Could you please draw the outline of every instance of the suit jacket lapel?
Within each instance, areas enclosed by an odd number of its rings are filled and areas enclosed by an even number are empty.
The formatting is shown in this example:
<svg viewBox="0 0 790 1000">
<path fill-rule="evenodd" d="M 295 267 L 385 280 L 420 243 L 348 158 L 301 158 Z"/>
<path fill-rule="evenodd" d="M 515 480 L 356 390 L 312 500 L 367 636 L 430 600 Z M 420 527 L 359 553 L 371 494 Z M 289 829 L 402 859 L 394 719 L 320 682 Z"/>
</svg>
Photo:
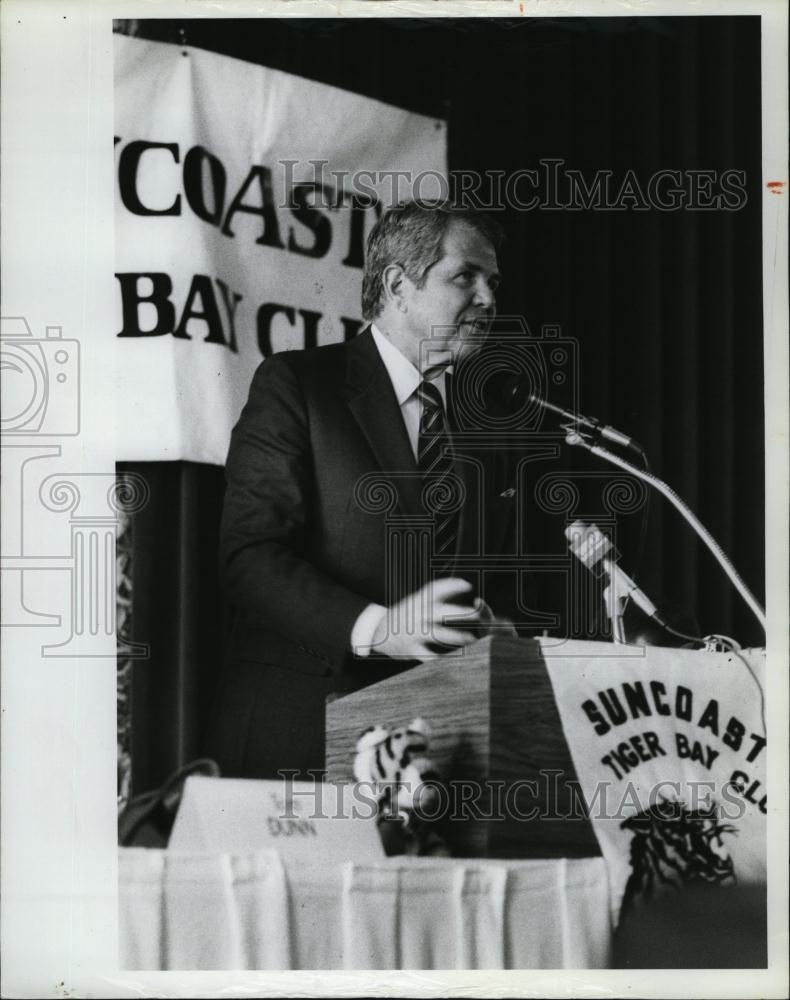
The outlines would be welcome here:
<svg viewBox="0 0 790 1000">
<path fill-rule="evenodd" d="M 382 472 L 395 489 L 402 513 L 415 515 L 422 513 L 420 494 L 421 487 L 410 442 L 390 378 L 382 361 L 369 328 L 349 343 L 346 388 L 349 407 L 376 458 Z"/>
<path fill-rule="evenodd" d="M 485 487 L 484 476 L 479 467 L 479 457 L 471 453 L 464 455 L 463 433 L 459 433 L 455 411 L 454 376 L 449 373 L 446 377 L 446 390 L 448 422 L 456 455 L 455 469 L 464 486 L 465 492 L 465 501 L 460 512 L 457 546 L 456 553 L 482 553 L 481 542 L 482 531 L 479 523 L 480 513 L 480 490 Z"/>
</svg>

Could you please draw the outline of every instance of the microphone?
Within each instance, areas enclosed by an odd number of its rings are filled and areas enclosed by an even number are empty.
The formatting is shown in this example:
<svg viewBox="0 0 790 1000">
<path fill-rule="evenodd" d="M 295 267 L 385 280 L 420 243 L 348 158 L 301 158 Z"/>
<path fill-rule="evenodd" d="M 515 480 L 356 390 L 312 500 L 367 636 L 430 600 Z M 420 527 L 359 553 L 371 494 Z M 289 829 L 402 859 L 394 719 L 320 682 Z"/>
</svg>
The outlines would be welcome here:
<svg viewBox="0 0 790 1000">
<path fill-rule="evenodd" d="M 530 402 L 593 434 L 622 447 L 630 449 L 642 455 L 643 449 L 636 441 L 611 426 L 602 424 L 597 418 L 584 416 L 562 408 L 543 399 L 530 390 L 534 383 L 530 377 L 511 372 L 494 376 L 495 390 L 508 412 L 513 412 Z"/>
<path fill-rule="evenodd" d="M 596 525 L 588 525 L 580 521 L 575 521 L 565 529 L 565 534 L 572 554 L 591 572 L 596 573 L 597 567 L 608 574 L 611 586 L 620 599 L 630 598 L 647 615 L 666 629 L 667 625 L 659 615 L 656 607 L 627 574 L 617 564 L 620 555 L 608 539 Z"/>
</svg>

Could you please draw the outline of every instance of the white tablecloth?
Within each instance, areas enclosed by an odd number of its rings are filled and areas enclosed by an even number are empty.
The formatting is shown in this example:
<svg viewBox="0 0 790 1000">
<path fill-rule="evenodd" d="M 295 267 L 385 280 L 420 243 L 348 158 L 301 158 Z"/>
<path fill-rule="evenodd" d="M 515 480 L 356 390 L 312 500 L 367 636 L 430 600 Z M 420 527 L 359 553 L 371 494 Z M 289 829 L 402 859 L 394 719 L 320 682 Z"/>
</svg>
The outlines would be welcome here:
<svg viewBox="0 0 790 1000">
<path fill-rule="evenodd" d="M 246 855 L 190 854 L 139 848 L 120 850 L 120 943 L 122 968 L 142 970 L 285 969 L 398 969 L 599 968 L 607 965 L 611 938 L 607 881 L 603 858 L 506 861 L 395 858 L 361 864 L 284 864 L 276 852 L 268 850 Z"/>
</svg>

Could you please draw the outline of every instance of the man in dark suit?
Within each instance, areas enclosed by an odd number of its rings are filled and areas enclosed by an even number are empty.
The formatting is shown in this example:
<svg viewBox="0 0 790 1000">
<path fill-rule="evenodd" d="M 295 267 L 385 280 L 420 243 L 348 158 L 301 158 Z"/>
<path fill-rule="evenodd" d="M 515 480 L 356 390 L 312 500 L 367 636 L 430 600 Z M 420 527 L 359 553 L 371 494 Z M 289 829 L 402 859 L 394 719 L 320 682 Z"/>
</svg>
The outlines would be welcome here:
<svg viewBox="0 0 790 1000">
<path fill-rule="evenodd" d="M 495 311 L 499 227 L 477 212 L 411 202 L 385 213 L 369 237 L 363 283 L 363 314 L 372 324 L 352 342 L 274 355 L 259 366 L 229 448 L 221 549 L 223 575 L 236 611 L 229 654 L 219 689 L 207 749 L 228 776 L 275 777 L 279 769 L 322 769 L 324 762 L 324 713 L 326 696 L 360 689 L 444 650 L 465 646 L 481 636 L 494 622 L 481 573 L 455 571 L 458 558 L 502 551 L 513 503 L 501 454 L 463 455 L 452 448 L 453 400 L 449 374 L 478 348 Z"/>
</svg>

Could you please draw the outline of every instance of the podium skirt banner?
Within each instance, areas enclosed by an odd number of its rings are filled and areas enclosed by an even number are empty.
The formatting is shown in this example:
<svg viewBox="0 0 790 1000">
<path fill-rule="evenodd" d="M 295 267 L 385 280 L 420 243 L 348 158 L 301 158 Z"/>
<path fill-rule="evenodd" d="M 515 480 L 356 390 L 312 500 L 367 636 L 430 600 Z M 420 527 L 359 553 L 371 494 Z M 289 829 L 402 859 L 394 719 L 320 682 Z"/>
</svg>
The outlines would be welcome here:
<svg viewBox="0 0 790 1000">
<path fill-rule="evenodd" d="M 543 652 L 565 735 L 591 821 L 609 870 L 613 924 L 625 911 L 665 892 L 691 886 L 766 884 L 766 738 L 763 685 L 766 655 L 757 649 L 726 653 L 624 646 L 576 643 L 569 646 L 543 644 Z"/>
</svg>

